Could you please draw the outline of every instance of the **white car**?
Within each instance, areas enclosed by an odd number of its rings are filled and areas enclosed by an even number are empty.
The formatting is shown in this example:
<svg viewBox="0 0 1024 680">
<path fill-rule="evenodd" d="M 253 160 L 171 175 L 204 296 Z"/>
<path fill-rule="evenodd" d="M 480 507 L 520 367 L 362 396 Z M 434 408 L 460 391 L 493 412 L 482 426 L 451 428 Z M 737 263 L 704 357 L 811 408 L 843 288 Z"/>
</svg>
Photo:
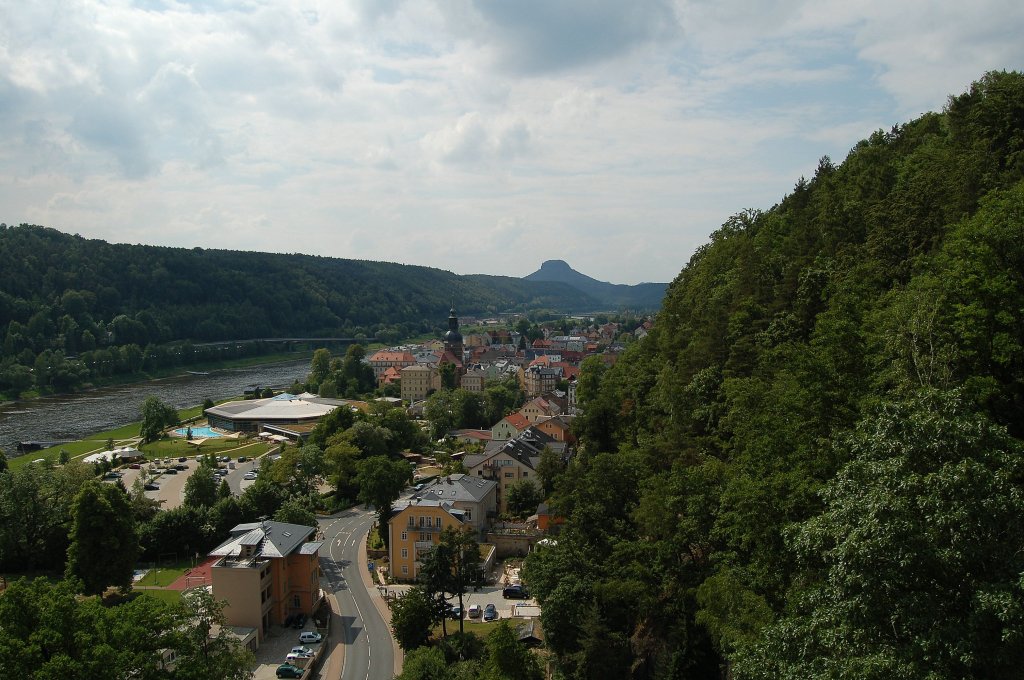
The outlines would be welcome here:
<svg viewBox="0 0 1024 680">
<path fill-rule="evenodd" d="M 299 636 L 299 643 L 317 643 L 321 642 L 322 638 L 322 634 L 318 632 L 308 631 L 303 631 Z"/>
<path fill-rule="evenodd" d="M 257 478 L 257 473 L 254 471 L 249 471 L 244 474 L 243 479 L 248 480 L 253 480 Z"/>
</svg>

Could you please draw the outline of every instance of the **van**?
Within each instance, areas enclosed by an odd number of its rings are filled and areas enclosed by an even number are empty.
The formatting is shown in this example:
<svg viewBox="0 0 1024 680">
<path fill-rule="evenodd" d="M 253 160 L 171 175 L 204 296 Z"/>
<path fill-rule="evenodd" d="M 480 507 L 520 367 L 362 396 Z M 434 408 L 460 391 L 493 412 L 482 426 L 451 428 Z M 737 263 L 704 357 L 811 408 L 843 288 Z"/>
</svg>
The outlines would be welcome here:
<svg viewBox="0 0 1024 680">
<path fill-rule="evenodd" d="M 502 594 L 503 598 L 508 599 L 528 599 L 530 596 L 526 588 L 519 584 L 515 584 L 506 587 L 503 589 Z"/>
</svg>

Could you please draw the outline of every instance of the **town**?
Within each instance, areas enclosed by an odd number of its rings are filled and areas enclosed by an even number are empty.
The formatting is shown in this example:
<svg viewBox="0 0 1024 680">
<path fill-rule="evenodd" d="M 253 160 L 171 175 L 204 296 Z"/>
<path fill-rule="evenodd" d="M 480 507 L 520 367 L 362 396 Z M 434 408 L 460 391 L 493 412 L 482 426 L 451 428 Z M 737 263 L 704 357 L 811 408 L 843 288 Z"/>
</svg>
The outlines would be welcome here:
<svg viewBox="0 0 1024 680">
<path fill-rule="evenodd" d="M 243 399 L 203 405 L 188 419 L 151 397 L 144 406 L 140 436 L 108 441 L 103 450 L 73 458 L 63 449 L 55 467 L 44 457 L 28 464 L 51 472 L 79 462 L 100 477 L 106 490 L 120 489 L 155 529 L 141 528 L 139 563 L 131 565 L 131 585 L 107 574 L 80 574 L 88 589 L 175 598 L 214 615 L 208 638 L 237 653 L 239 671 L 257 677 L 335 677 L 358 664 L 371 673 L 370 644 L 375 647 L 372 678 L 401 674 L 404 654 L 432 644 L 431 651 L 447 648 L 450 625 L 464 635 L 488 636 L 497 628 L 512 638 L 529 667 L 540 668 L 545 658 L 541 609 L 523 578 L 525 556 L 556 542 L 563 519 L 550 504 L 551 492 L 575 453 L 576 394 L 582 365 L 611 367 L 626 346 L 647 336 L 653 320 L 574 319 L 545 324 L 469 319 L 480 332 L 463 334 L 454 307 L 441 339 L 383 348 L 368 355 L 357 345 L 341 359 L 322 349 L 314 353 L 307 380 L 283 391 L 256 388 Z M 156 650 L 155 666 L 170 672 L 191 662 L 186 649 L 169 646 Z M 375 437 L 390 440 L 384 448 L 366 444 Z M 366 650 L 359 647 L 356 629 L 365 631 Z M 204 521 L 208 531 L 179 525 Z"/>
</svg>

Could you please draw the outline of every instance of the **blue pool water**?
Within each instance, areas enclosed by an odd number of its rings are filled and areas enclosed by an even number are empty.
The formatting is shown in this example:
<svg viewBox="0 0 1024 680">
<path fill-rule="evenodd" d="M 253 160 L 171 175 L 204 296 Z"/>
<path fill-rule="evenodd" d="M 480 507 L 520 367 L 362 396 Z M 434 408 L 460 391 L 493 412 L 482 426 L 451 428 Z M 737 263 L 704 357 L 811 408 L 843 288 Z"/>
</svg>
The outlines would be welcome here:
<svg viewBox="0 0 1024 680">
<path fill-rule="evenodd" d="M 193 438 L 214 438 L 224 436 L 207 426 L 199 426 L 197 427 L 192 427 L 191 430 Z M 173 431 L 180 436 L 185 437 L 187 434 L 187 428 L 179 428 Z"/>
</svg>

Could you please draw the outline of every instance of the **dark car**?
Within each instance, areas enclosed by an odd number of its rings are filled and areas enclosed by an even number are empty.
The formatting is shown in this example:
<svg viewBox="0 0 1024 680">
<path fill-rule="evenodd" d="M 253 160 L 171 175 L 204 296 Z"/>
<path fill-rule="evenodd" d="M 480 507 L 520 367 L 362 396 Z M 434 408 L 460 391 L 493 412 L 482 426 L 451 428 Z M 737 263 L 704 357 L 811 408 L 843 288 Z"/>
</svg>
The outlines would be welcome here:
<svg viewBox="0 0 1024 680">
<path fill-rule="evenodd" d="M 528 599 L 530 596 L 526 588 L 521 585 L 516 584 L 505 587 L 502 592 L 503 598 L 508 599 Z"/>
<path fill-rule="evenodd" d="M 297 629 L 301 629 L 305 626 L 306 620 L 305 614 L 300 613 L 295 615 L 295 618 L 292 624 L 292 628 Z"/>
<path fill-rule="evenodd" d="M 164 474 L 170 474 L 174 475 L 178 474 L 178 470 L 173 467 L 171 467 L 164 470 Z"/>
<path fill-rule="evenodd" d="M 144 485 L 144 490 L 149 491 L 155 491 L 160 489 L 159 485 L 153 482 L 149 482 Z"/>
<path fill-rule="evenodd" d="M 179 463 L 183 463 L 187 461 L 187 457 L 179 457 L 178 460 Z"/>
<path fill-rule="evenodd" d="M 241 456 L 239 457 L 238 458 L 238 462 L 247 462 L 248 460 L 249 459 L 245 456 Z"/>
<path fill-rule="evenodd" d="M 303 674 L 303 670 L 291 664 L 286 663 L 279 666 L 276 671 L 276 678 L 301 678 Z"/>
<path fill-rule="evenodd" d="M 490 603 L 485 606 L 482 619 L 485 621 L 492 621 L 498 618 L 498 613 L 494 604 Z"/>
</svg>

